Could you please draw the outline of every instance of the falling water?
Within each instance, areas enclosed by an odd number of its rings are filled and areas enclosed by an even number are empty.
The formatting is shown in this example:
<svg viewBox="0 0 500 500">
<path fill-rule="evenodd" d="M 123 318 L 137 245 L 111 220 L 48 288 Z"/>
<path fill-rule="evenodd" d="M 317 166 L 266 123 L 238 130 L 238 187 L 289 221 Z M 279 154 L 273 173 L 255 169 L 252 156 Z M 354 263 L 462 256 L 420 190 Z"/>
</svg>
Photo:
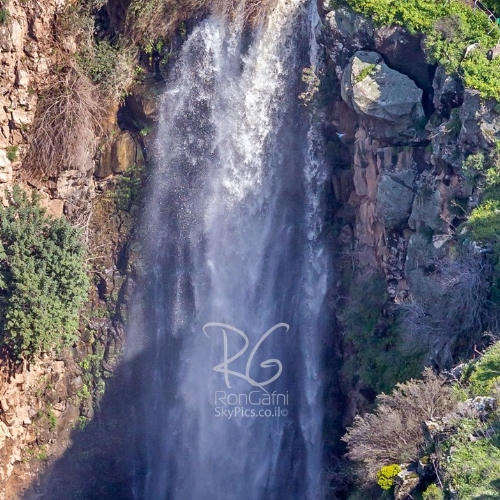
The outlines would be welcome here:
<svg viewBox="0 0 500 500">
<path fill-rule="evenodd" d="M 133 377 L 143 389 L 133 408 L 136 442 L 132 443 L 134 498 L 142 500 L 306 500 L 323 498 L 322 433 L 323 407 L 322 346 L 329 321 L 326 299 L 329 277 L 329 261 L 322 241 L 326 174 L 321 154 L 321 140 L 309 108 L 300 101 L 302 68 L 320 65 L 320 51 L 314 34 L 319 22 L 314 1 L 308 7 L 303 0 L 278 0 L 264 25 L 249 34 L 239 23 L 210 18 L 198 25 L 185 43 L 163 97 L 154 172 L 143 222 L 142 285 L 130 314 L 127 357 L 145 359 Z M 276 330 L 263 337 L 276 324 Z M 222 361 L 234 357 L 226 366 Z"/>
</svg>

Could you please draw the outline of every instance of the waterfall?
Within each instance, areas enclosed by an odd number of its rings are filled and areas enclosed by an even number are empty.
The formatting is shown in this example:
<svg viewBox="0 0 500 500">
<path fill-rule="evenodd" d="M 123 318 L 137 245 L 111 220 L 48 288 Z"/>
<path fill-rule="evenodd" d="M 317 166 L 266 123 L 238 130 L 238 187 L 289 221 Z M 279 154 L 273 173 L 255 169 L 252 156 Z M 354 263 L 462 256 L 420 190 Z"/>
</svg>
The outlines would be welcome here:
<svg viewBox="0 0 500 500">
<path fill-rule="evenodd" d="M 144 359 L 132 377 L 141 390 L 132 410 L 136 435 L 132 446 L 134 498 L 142 500 L 308 500 L 324 498 L 322 421 L 324 416 L 323 405 L 322 347 L 330 318 L 326 299 L 331 270 L 323 238 L 324 201 L 328 177 L 322 155 L 322 141 L 309 107 L 300 101 L 302 68 L 320 65 L 321 55 L 315 36 L 319 21 L 314 1 L 308 7 L 303 0 L 278 0 L 264 23 L 250 33 L 239 24 L 211 17 L 198 24 L 185 43 L 163 95 L 152 177 L 144 214 L 139 287 L 130 312 L 126 357 Z"/>
</svg>

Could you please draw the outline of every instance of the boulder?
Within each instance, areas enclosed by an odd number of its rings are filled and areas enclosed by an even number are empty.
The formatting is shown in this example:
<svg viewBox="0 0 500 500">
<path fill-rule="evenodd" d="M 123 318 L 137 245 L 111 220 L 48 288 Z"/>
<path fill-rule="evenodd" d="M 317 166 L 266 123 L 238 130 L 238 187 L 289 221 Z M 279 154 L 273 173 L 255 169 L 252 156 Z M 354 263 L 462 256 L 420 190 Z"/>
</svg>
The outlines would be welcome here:
<svg viewBox="0 0 500 500">
<path fill-rule="evenodd" d="M 389 173 L 383 172 L 379 178 L 377 193 L 377 201 L 376 214 L 379 220 L 384 224 L 386 228 L 395 228 L 408 220 L 410 215 L 414 197 L 413 186 L 413 182 L 415 178 L 415 173 L 411 171 L 401 171 L 403 172 Z"/>
<path fill-rule="evenodd" d="M 341 91 L 342 99 L 360 115 L 364 120 L 371 136 L 385 142 L 407 142 L 411 140 L 419 141 L 423 139 L 423 127 L 425 119 L 422 103 L 422 92 L 410 78 L 388 67 L 379 53 L 367 51 L 357 51 L 343 72 L 341 84 Z"/>
<path fill-rule="evenodd" d="M 481 98 L 478 91 L 474 90 L 466 89 L 464 93 L 464 104 L 460 107 L 459 116 L 462 125 L 459 133 L 457 147 L 465 153 L 470 152 L 474 152 L 478 149 L 488 149 L 494 146 L 495 142 L 500 139 L 500 116 L 497 111 L 497 103 L 495 100 L 485 101 Z"/>
</svg>

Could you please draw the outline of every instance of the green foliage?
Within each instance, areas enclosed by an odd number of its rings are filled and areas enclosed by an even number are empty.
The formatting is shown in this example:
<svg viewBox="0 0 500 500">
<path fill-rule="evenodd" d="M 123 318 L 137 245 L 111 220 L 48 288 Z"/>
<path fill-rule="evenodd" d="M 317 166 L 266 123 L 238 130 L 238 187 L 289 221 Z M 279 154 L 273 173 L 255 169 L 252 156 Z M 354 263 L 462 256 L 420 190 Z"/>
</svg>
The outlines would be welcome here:
<svg viewBox="0 0 500 500">
<path fill-rule="evenodd" d="M 9 11 L 7 9 L 2 7 L 1 9 L 0 7 L 0 26 L 1 24 L 5 24 L 8 22 L 10 15 Z"/>
<path fill-rule="evenodd" d="M 88 283 L 84 260 L 84 250 L 79 231 L 72 227 L 64 218 L 56 219 L 47 216 L 38 203 L 39 198 L 34 192 L 31 199 L 16 185 L 8 195 L 9 206 L 0 208 L 0 340 L 14 357 L 30 356 L 73 342 L 79 321 L 79 309 L 87 299 Z"/>
<path fill-rule="evenodd" d="M 402 25 L 411 33 L 422 33 L 426 35 L 426 49 L 430 62 L 442 64 L 448 73 L 461 75 L 466 86 L 479 90 L 484 98 L 500 98 L 500 60 L 488 61 L 486 54 L 487 50 L 495 46 L 500 36 L 500 30 L 480 9 L 472 9 L 460 0 L 439 1 L 429 0 L 348 0 L 354 10 L 374 20 L 377 25 Z M 466 48 L 476 43 L 479 50 L 472 50 L 464 60 Z"/>
<path fill-rule="evenodd" d="M 482 242 L 497 242 L 500 234 L 500 199 L 496 200 L 488 200 L 473 210 L 467 223 L 471 230 L 471 235 L 474 240 Z"/>
<path fill-rule="evenodd" d="M 473 180 L 475 177 L 483 172 L 485 168 L 485 154 L 481 151 L 470 155 L 463 161 L 462 168 L 466 177 L 469 179 Z"/>
<path fill-rule="evenodd" d="M 422 495 L 423 500 L 443 500 L 444 496 L 443 492 L 437 485 L 433 483 L 433 484 L 429 485 Z"/>
<path fill-rule="evenodd" d="M 49 429 L 52 431 L 56 429 L 57 423 L 57 418 L 51 406 L 50 405 L 47 412 L 47 416 L 49 425 Z"/>
<path fill-rule="evenodd" d="M 401 471 L 401 467 L 395 463 L 391 465 L 384 466 L 377 472 L 377 483 L 383 490 L 388 490 L 394 486 L 395 482 L 395 478 Z"/>
<path fill-rule="evenodd" d="M 6 148 L 7 156 L 7 157 L 11 162 L 16 160 L 17 158 L 18 150 L 18 146 L 10 146 Z"/>
<path fill-rule="evenodd" d="M 474 419 L 462 419 L 457 427 L 457 432 L 444 444 L 444 448 L 449 453 L 444 467 L 446 472 L 446 480 L 456 493 L 456 497 L 460 500 L 466 500 L 482 498 L 498 498 L 498 490 L 496 486 L 500 477 L 500 454 L 498 434 L 486 436 L 485 430 L 480 422 Z"/>
<path fill-rule="evenodd" d="M 118 180 L 113 196 L 115 200 L 118 210 L 130 211 L 133 205 L 137 203 L 139 199 L 144 168 L 136 164 L 132 164 L 127 170 Z"/>
<path fill-rule="evenodd" d="M 375 64 L 369 64 L 360 71 L 355 80 L 355 83 L 358 83 L 362 81 L 373 72 L 377 65 Z"/>
<path fill-rule="evenodd" d="M 118 49 L 106 41 L 100 41 L 77 56 L 77 60 L 90 77 L 94 83 L 100 83 L 106 81 L 115 70 L 115 66 L 118 53 Z"/>
<path fill-rule="evenodd" d="M 464 380 L 468 383 L 468 389 L 472 396 L 487 396 L 491 394 L 495 386 L 500 384 L 500 343 L 496 343 L 487 349 L 483 356 L 474 362 L 470 363 L 463 376 Z"/>
<path fill-rule="evenodd" d="M 88 400 L 91 396 L 91 394 L 89 388 L 87 384 L 84 384 L 77 394 L 77 397 L 79 401 L 84 401 Z"/>
<path fill-rule="evenodd" d="M 345 331 L 346 341 L 351 344 L 355 351 L 345 363 L 342 369 L 344 376 L 351 379 L 359 378 L 377 392 L 386 392 L 391 390 L 398 381 L 406 380 L 419 375 L 423 367 L 422 356 L 418 353 L 405 352 L 400 332 L 399 322 L 393 318 L 390 324 L 379 322 L 381 312 L 387 301 L 386 281 L 382 275 L 374 275 L 366 279 L 356 279 L 352 281 L 349 291 L 349 299 L 340 315 Z"/>
<path fill-rule="evenodd" d="M 46 445 L 41 445 L 38 452 L 36 455 L 36 458 L 41 461 L 43 461 L 47 460 L 48 456 L 48 453 Z"/>
<path fill-rule="evenodd" d="M 135 63 L 136 55 L 136 51 L 130 47 L 119 43 L 113 44 L 105 40 L 103 40 L 86 46 L 75 56 L 78 63 L 94 83 L 109 95 L 114 95 L 119 98 L 125 97 L 128 88 L 133 82 L 136 76 L 136 67 Z"/>
</svg>

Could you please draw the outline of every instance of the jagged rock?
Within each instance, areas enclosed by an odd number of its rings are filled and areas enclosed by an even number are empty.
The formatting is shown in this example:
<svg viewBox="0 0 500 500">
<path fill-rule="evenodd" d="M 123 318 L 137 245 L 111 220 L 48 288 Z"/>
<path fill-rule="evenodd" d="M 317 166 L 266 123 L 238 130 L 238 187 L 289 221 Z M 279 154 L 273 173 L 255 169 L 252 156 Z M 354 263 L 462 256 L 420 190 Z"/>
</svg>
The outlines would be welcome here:
<svg viewBox="0 0 500 500">
<path fill-rule="evenodd" d="M 491 397 L 486 397 L 480 396 L 466 401 L 470 406 L 472 408 L 476 411 L 481 419 L 485 419 L 491 413 L 496 410 L 497 406 L 497 398 Z"/>
<path fill-rule="evenodd" d="M 416 174 L 410 170 L 397 173 L 384 173 L 379 177 L 377 195 L 377 199 L 376 214 L 380 221 L 388 228 L 394 228 L 407 221 L 410 215 L 414 196 L 412 185 Z"/>
<path fill-rule="evenodd" d="M 420 477 L 416 472 L 404 469 L 395 477 L 396 485 L 394 489 L 394 500 L 407 500 L 418 485 L 420 481 Z"/>
<path fill-rule="evenodd" d="M 339 170 L 333 173 L 332 179 L 332 183 L 334 191 L 334 195 L 337 200 L 342 203 L 346 203 L 350 201 L 349 200 L 353 191 L 354 191 L 353 174 L 352 170 Z"/>
<path fill-rule="evenodd" d="M 431 458 L 428 456 L 423 456 L 418 461 L 417 470 L 417 474 L 422 478 L 429 480 L 435 476 L 435 470 Z"/>
<path fill-rule="evenodd" d="M 398 140 L 420 140 L 422 133 L 417 131 L 425 119 L 422 104 L 422 92 L 410 78 L 388 67 L 377 52 L 359 51 L 351 59 L 344 71 L 341 84 L 342 99 L 358 113 L 362 116 L 372 137 L 385 141 Z"/>
<path fill-rule="evenodd" d="M 424 52 L 421 47 L 421 36 L 408 33 L 405 29 L 399 26 L 384 26 L 375 30 L 374 40 L 375 46 L 375 50 L 383 55 L 386 63 L 392 68 L 409 77 L 421 88 L 428 92 L 432 92 L 432 86 L 434 70 L 433 66 L 429 65 Z"/>
<path fill-rule="evenodd" d="M 434 91 L 433 104 L 437 112 L 445 116 L 449 117 L 452 108 L 457 108 L 463 104 L 464 96 L 464 87 L 462 82 L 458 79 L 446 74 L 445 69 L 441 66 L 437 67 L 432 85 Z"/>
<path fill-rule="evenodd" d="M 122 109 L 126 116 L 122 116 L 123 120 L 133 123 L 134 125 L 147 126 L 153 124 L 156 120 L 158 112 L 159 97 L 163 91 L 163 87 L 152 81 L 148 81 L 148 85 L 138 84 L 132 88 L 130 95 L 126 99 L 126 106 Z"/>
<path fill-rule="evenodd" d="M 415 230 L 424 227 L 428 227 L 435 231 L 441 231 L 443 228 L 443 221 L 440 216 L 441 214 L 441 193 L 437 190 L 433 191 L 421 188 L 414 200 L 410 218 L 409 217 L 408 223 L 409 227 Z"/>
<path fill-rule="evenodd" d="M 361 16 L 345 5 L 327 13 L 326 20 L 327 24 L 335 38 L 341 40 L 343 44 L 350 48 L 360 49 L 371 45 L 374 33 L 374 27 L 372 21 Z M 330 7 L 325 4 L 325 11 Z"/>
<path fill-rule="evenodd" d="M 494 145 L 496 140 L 500 139 L 500 117 L 496 111 L 497 102 L 493 100 L 489 101 L 484 101 L 480 96 L 478 91 L 467 89 L 464 94 L 464 104 L 460 107 L 459 116 L 462 124 L 458 138 L 458 147 L 465 153 L 474 152 L 479 149 L 489 149 Z"/>
</svg>

